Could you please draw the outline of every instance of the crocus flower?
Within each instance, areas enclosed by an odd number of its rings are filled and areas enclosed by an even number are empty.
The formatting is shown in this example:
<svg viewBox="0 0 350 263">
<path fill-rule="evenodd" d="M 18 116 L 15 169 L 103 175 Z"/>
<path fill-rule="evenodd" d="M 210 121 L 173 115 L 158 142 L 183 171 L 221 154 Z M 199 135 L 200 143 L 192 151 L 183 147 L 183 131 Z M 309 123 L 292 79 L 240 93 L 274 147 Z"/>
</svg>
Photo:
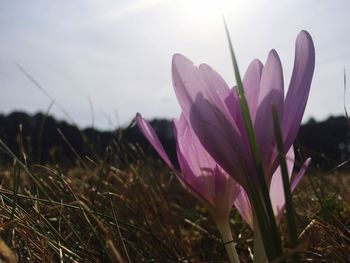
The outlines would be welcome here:
<svg viewBox="0 0 350 263">
<path fill-rule="evenodd" d="M 281 120 L 279 124 L 282 134 L 284 149 L 290 149 L 296 137 L 306 105 L 315 64 L 315 51 L 311 36 L 305 31 L 301 31 L 298 36 L 296 42 L 294 67 L 288 91 L 285 98 L 284 93 L 284 85 L 282 67 L 278 54 L 274 49 L 269 52 L 265 65 L 258 60 L 254 60 L 249 66 L 243 80 L 244 94 L 238 94 L 237 89 L 229 87 L 219 74 L 206 64 L 202 64 L 198 67 L 193 65 L 192 61 L 179 54 L 174 55 L 172 67 L 173 86 L 184 116 L 204 147 L 217 163 L 240 184 L 248 192 L 249 200 L 254 202 L 254 218 L 262 214 L 263 218 L 258 218 L 257 233 L 261 232 L 259 231 L 262 222 L 263 242 L 269 259 L 275 259 L 281 252 L 277 235 L 277 230 L 271 220 L 270 200 L 266 201 L 267 190 L 260 176 L 264 175 L 267 187 L 271 188 L 273 176 L 276 172 L 279 165 L 279 157 L 274 130 L 275 125 L 272 111 L 273 107 Z M 245 99 L 248 106 L 255 136 L 248 135 L 247 130 L 251 121 L 242 115 L 241 100 L 245 106 Z M 283 198 L 283 190 L 278 193 L 277 198 Z M 261 202 L 263 198 L 266 203 L 266 210 Z M 261 168 L 258 160 L 257 155 L 261 157 Z M 271 240 L 268 235 L 270 229 L 272 234 Z M 255 150 L 255 138 L 258 146 Z M 277 247 L 275 252 L 272 243 Z M 240 96 L 246 96 L 242 100 Z M 250 218 L 249 214 L 246 219 Z"/>
<path fill-rule="evenodd" d="M 173 171 L 182 184 L 195 194 L 200 201 L 207 207 L 215 222 L 223 238 L 224 242 L 230 242 L 226 244 L 231 262 L 237 262 L 236 253 L 232 242 L 232 237 L 228 222 L 229 214 L 233 204 L 249 226 L 254 230 L 253 216 L 253 212 L 247 195 L 243 188 L 232 179 L 213 159 L 205 150 L 192 130 L 182 114 L 179 120 L 174 120 L 174 131 L 176 139 L 177 151 L 177 156 L 181 171 L 177 171 L 168 156 L 154 130 L 149 123 L 142 118 L 141 114 L 136 114 L 136 121 L 140 130 L 144 135 L 163 160 Z M 270 196 L 277 224 L 281 221 L 285 204 L 282 179 L 279 167 L 273 175 L 270 187 Z M 292 174 L 294 163 L 294 152 L 292 146 L 286 156 L 287 164 L 293 191 L 304 174 L 311 160 L 307 159 L 298 174 L 292 178 Z"/>
<path fill-rule="evenodd" d="M 229 215 L 236 198 L 242 189 L 240 185 L 235 182 L 213 159 L 203 147 L 182 114 L 178 120 L 174 119 L 174 133 L 176 140 L 176 144 L 177 156 L 181 171 L 177 171 L 171 162 L 159 139 L 151 125 L 142 118 L 141 114 L 136 114 L 136 122 L 140 130 L 163 160 L 173 171 L 182 184 L 195 194 L 200 201 L 207 207 L 215 222 L 221 234 L 231 261 L 232 262 L 239 262 L 235 249 L 229 225 Z"/>
<path fill-rule="evenodd" d="M 174 133 L 176 140 L 176 144 L 177 156 L 181 172 L 175 169 L 155 132 L 148 122 L 145 121 L 139 113 L 136 116 L 136 122 L 140 130 L 163 160 L 174 172 L 178 179 L 206 205 L 211 213 L 216 218 L 227 218 L 235 200 L 239 193 L 240 187 L 213 159 L 203 147 L 182 114 L 179 120 L 174 119 Z"/>
<path fill-rule="evenodd" d="M 259 188 L 258 177 L 246 133 L 246 128 L 243 121 L 238 95 L 235 86 L 231 90 L 219 74 L 206 64 L 202 64 L 198 67 L 193 65 L 191 61 L 182 55 L 177 54 L 173 56 L 172 70 L 173 86 L 184 116 L 203 146 L 218 164 L 239 183 L 247 190 L 247 177 L 250 176 Z M 275 49 L 269 52 L 265 66 L 258 60 L 254 60 L 249 66 L 243 80 L 243 85 L 251 116 L 267 184 L 271 185 L 271 179 L 279 164 L 274 131 L 272 109 L 273 104 L 281 118 L 280 126 L 283 133 L 284 149 L 290 149 L 299 129 L 307 101 L 315 64 L 315 52 L 311 36 L 305 31 L 301 31 L 296 39 L 295 58 L 293 72 L 287 94 L 284 98 L 284 85 L 281 62 Z"/>
<path fill-rule="evenodd" d="M 176 138 L 177 151 L 177 155 L 181 171 L 177 171 L 168 156 L 154 130 L 147 121 L 146 122 L 139 113 L 136 116 L 136 121 L 140 130 L 144 135 L 163 160 L 173 171 L 182 184 L 195 194 L 200 201 L 206 205 L 214 219 L 227 219 L 231 209 L 234 204 L 238 211 L 249 226 L 253 229 L 253 212 L 247 195 L 240 185 L 235 182 L 213 159 L 205 150 L 192 130 L 182 115 L 179 120 L 174 120 L 174 130 Z M 270 188 L 270 196 L 277 223 L 281 220 L 285 204 L 282 179 L 279 166 L 272 177 Z M 294 163 L 294 151 L 292 146 L 286 156 L 287 165 L 291 181 L 292 190 L 294 190 L 304 174 L 311 160 L 307 159 L 298 174 L 292 178 L 292 174 Z"/>
<path fill-rule="evenodd" d="M 182 109 L 182 114 L 179 121 L 174 121 L 177 144 L 177 154 L 182 173 L 177 172 L 169 159 L 150 125 L 145 122 L 139 114 L 136 118 L 138 126 L 162 158 L 175 173 L 182 183 L 192 190 L 208 208 L 217 223 L 217 218 L 227 218 L 233 202 L 249 225 L 253 226 L 252 217 L 253 213 L 245 190 L 259 191 L 261 187 L 250 147 L 237 92 L 234 86 L 231 90 L 221 76 L 205 63 L 196 68 L 190 60 L 179 54 L 173 56 L 172 70 L 173 84 L 177 98 Z M 270 191 L 270 198 L 277 221 L 279 222 L 285 205 L 282 180 L 280 173 L 278 153 L 275 139 L 272 107 L 274 106 L 281 119 L 280 125 L 285 149 L 290 149 L 287 155 L 290 178 L 294 161 L 292 145 L 300 125 L 306 104 L 312 79 L 315 61 L 315 53 L 311 36 L 303 30 L 298 36 L 296 42 L 295 59 L 291 82 L 285 99 L 282 66 L 276 50 L 271 50 L 264 66 L 259 60 L 254 60 L 249 66 L 243 80 L 243 85 L 256 138 L 259 153 L 261 157 L 264 175 Z M 302 177 L 309 162 L 308 160 L 299 173 L 292 181 L 291 186 L 293 190 Z M 245 189 L 240 191 L 236 181 Z M 230 181 L 228 174 L 235 180 Z M 256 189 L 251 188 L 251 181 Z"/>
</svg>

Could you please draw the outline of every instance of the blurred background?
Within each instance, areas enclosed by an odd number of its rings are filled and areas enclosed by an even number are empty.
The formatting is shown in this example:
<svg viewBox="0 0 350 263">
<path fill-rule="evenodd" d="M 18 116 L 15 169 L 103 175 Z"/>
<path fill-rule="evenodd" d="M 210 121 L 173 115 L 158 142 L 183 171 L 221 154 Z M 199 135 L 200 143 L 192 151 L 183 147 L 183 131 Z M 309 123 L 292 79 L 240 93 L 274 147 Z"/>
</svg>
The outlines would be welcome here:
<svg viewBox="0 0 350 263">
<path fill-rule="evenodd" d="M 28 113 L 47 112 L 58 119 L 77 123 L 82 129 L 91 126 L 102 130 L 113 129 L 128 124 L 138 111 L 148 119 L 178 117 L 180 110 L 172 88 L 170 66 L 173 53 L 182 53 L 197 64 L 206 63 L 218 71 L 231 86 L 235 83 L 221 12 L 226 16 L 242 75 L 252 59 L 258 58 L 264 62 L 270 49 L 275 47 L 281 58 L 284 70 L 285 86 L 288 87 L 293 64 L 295 38 L 300 30 L 305 29 L 313 36 L 316 49 L 316 68 L 304 121 L 311 119 L 323 120 L 332 115 L 344 115 L 344 80 L 344 70 L 349 75 L 350 48 L 349 14 L 350 2 L 346 0 L 323 1 L 315 0 L 304 1 L 264 0 L 222 0 L 218 1 L 202 0 L 142 0 L 94 1 L 90 0 L 64 1 L 37 0 L 33 1 L 5 0 L 0 2 L 0 113 L 8 114 L 14 111 L 23 111 Z M 38 88 L 23 72 L 24 69 L 43 89 Z"/>
</svg>

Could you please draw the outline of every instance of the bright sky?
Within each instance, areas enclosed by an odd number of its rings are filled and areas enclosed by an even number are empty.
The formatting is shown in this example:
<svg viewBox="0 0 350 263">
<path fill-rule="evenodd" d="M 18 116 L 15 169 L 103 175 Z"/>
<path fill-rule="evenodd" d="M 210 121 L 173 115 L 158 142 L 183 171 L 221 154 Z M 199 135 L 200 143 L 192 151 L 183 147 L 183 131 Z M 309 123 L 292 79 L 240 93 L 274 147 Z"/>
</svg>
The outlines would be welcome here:
<svg viewBox="0 0 350 263">
<path fill-rule="evenodd" d="M 179 116 L 180 109 L 172 88 L 170 69 L 172 54 L 183 53 L 197 64 L 205 62 L 218 71 L 231 86 L 235 83 L 220 10 L 225 14 L 242 74 L 252 59 L 258 58 L 264 62 L 270 49 L 275 48 L 280 55 L 284 69 L 286 88 L 289 83 L 294 57 L 295 38 L 300 30 L 305 29 L 312 35 L 316 49 L 316 68 L 310 96 L 304 120 L 313 117 L 321 121 L 330 115 L 343 115 L 343 70 L 350 74 L 350 34 L 349 19 L 350 1 L 346 0 L 230 0 L 141 0 L 137 1 L 127 0 L 66 0 L 58 1 L 36 0 L 2 0 L 0 4 L 0 113 L 8 113 L 15 110 L 23 110 L 31 113 L 48 110 L 51 101 L 44 93 L 34 86 L 16 66 L 15 61 L 34 77 L 55 100 L 81 127 L 92 126 L 105 129 L 127 124 L 139 111 L 147 118 L 170 118 Z M 49 111 L 60 119 L 68 119 L 60 108 L 55 105 Z"/>
</svg>

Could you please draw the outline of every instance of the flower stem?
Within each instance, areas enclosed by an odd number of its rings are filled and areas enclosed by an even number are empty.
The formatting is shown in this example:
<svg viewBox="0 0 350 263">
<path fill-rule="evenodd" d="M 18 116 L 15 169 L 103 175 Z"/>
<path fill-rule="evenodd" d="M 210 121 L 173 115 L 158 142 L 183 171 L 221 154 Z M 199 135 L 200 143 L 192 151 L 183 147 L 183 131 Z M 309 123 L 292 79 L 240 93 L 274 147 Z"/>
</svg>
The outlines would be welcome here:
<svg viewBox="0 0 350 263">
<path fill-rule="evenodd" d="M 260 230 L 259 223 L 255 214 L 255 212 L 253 217 L 254 231 L 254 246 L 253 263 L 266 263 L 267 261 L 264 245 Z"/>
<path fill-rule="evenodd" d="M 233 239 L 229 223 L 229 222 L 228 218 L 227 220 L 217 220 L 215 221 L 218 229 L 220 233 L 226 249 L 229 259 L 230 263 L 240 263 Z"/>
</svg>

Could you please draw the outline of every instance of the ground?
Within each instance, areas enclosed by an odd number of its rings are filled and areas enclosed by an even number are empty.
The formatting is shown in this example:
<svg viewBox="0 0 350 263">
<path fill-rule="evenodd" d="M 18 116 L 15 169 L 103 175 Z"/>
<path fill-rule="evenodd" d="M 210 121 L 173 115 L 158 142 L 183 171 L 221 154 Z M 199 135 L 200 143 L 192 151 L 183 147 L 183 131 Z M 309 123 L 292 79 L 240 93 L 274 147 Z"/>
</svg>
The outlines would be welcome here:
<svg viewBox="0 0 350 263">
<path fill-rule="evenodd" d="M 103 160 L 92 160 L 88 158 L 79 158 L 74 168 L 55 165 L 45 165 L 25 164 L 25 160 L 17 159 L 13 164 L 2 168 L 0 174 L 2 182 L 0 205 L 0 252 L 3 262 L 15 262 L 14 257 L 20 262 L 227 262 L 225 251 L 214 223 L 203 206 L 185 189 L 179 183 L 170 170 L 165 167 L 161 161 L 151 159 L 136 150 L 127 163 L 119 160 L 112 153 Z M 294 193 L 294 200 L 300 243 L 302 262 L 347 262 L 350 254 L 350 198 L 348 190 L 350 186 L 350 174 L 339 169 L 321 172 L 315 168 L 308 171 Z M 231 226 L 241 262 L 251 262 L 250 254 L 252 250 L 252 231 L 241 219 L 238 213 L 233 209 L 231 217 Z M 285 220 L 283 220 L 280 229 L 283 239 L 287 239 Z"/>
</svg>

